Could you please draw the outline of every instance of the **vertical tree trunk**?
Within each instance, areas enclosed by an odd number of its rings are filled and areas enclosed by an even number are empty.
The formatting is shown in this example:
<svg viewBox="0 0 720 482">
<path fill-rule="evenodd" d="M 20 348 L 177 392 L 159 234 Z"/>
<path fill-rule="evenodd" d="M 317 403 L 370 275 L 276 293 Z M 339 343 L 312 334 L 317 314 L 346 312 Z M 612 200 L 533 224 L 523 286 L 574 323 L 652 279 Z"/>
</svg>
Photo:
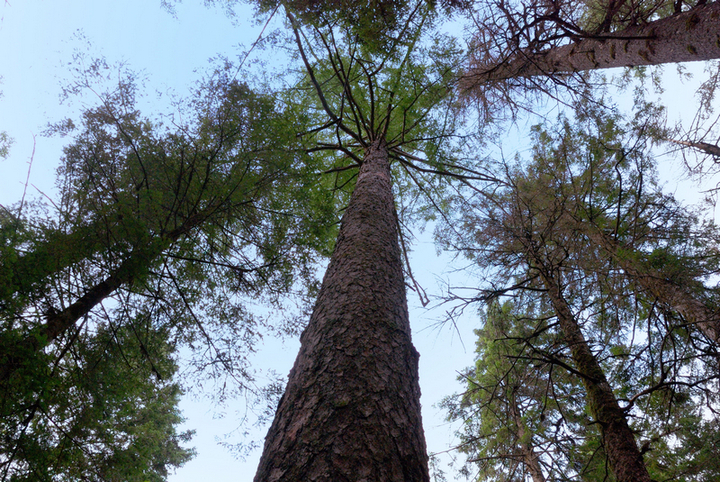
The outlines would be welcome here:
<svg viewBox="0 0 720 482">
<path fill-rule="evenodd" d="M 540 463 L 538 454 L 536 454 L 531 443 L 526 440 L 527 434 L 527 430 L 522 418 L 517 402 L 514 389 L 509 398 L 509 403 L 510 415 L 516 426 L 521 455 L 527 471 L 531 476 L 533 482 L 546 482 Z"/>
<path fill-rule="evenodd" d="M 582 376 L 582 380 L 586 390 L 589 411 L 599 425 L 605 451 L 611 468 L 618 482 L 650 482 L 650 478 L 632 432 L 602 369 L 587 343 L 581 330 L 561 291 L 559 278 L 543 271 L 541 274 L 557 316 L 560 327 L 569 346 L 576 369 Z"/>
<path fill-rule="evenodd" d="M 418 371 L 418 355 L 412 344 L 387 149 L 383 140 L 377 140 L 367 148 L 356 186 L 343 219 L 336 246 L 308 326 L 301 337 L 301 348 L 267 437 L 255 482 L 345 481 L 392 481 L 423 482 L 429 480 L 426 449 L 420 414 Z"/>
</svg>

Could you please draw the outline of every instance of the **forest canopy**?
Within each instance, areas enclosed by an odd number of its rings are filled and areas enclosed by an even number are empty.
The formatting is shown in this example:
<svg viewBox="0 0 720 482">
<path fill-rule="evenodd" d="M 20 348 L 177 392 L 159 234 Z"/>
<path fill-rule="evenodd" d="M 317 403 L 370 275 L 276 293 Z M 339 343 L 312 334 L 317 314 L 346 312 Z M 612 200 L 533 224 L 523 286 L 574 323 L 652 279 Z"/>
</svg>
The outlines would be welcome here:
<svg viewBox="0 0 720 482">
<path fill-rule="evenodd" d="M 204 9 L 221 11 L 237 29 L 256 24 L 247 46 L 197 66 L 199 79 L 167 104 L 150 102 L 143 77 L 126 64 L 76 51 L 70 63 L 74 72 L 62 87 L 66 98 L 81 105 L 49 121 L 45 135 L 62 141 L 54 191 L 33 196 L 29 172 L 22 196 L 0 205 L 0 480 L 165 480 L 193 458 L 193 420 L 184 421 L 179 402 L 191 392 L 222 408 L 246 406 L 241 435 L 256 421 L 269 430 L 255 480 L 339 480 L 362 475 L 369 480 L 438 480 L 460 474 L 472 480 L 707 481 L 720 479 L 720 365 L 719 235 L 713 212 L 719 139 L 715 94 L 720 70 L 720 3 L 701 1 L 470 1 L 380 0 L 358 6 L 342 1 L 208 2 Z M 475 365 L 454 367 L 460 379 L 435 380 L 422 405 L 437 403 L 455 433 L 454 441 L 437 450 L 419 399 L 424 375 L 412 340 L 421 328 L 411 299 L 437 314 L 440 338 L 452 337 L 453 324 L 475 333 Z M 267 338 L 301 343 L 294 369 L 269 379 L 258 361 Z M 440 289 L 430 289 L 424 251 L 414 242 L 424 230 L 433 234 L 436 250 L 452 261 L 454 273 Z M 677 123 L 666 104 L 689 68 L 697 77 L 698 92 Z M 687 201 L 667 187 L 673 176 L 695 179 L 707 202 Z M 0 124 L 0 156 L 15 163 L 14 130 Z M 181 17 L 184 5 L 167 0 L 162 15 Z M 263 446 L 256 436 L 242 435 L 228 445 Z M 420 349 L 420 360 L 444 356 Z"/>
</svg>

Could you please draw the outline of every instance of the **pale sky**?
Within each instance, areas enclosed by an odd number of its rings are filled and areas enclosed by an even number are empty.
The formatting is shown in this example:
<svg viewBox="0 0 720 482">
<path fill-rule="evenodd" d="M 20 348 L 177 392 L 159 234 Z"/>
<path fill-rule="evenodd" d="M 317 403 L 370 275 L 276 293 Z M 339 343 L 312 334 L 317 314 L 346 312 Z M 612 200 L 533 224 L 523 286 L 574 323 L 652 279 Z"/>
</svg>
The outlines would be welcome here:
<svg viewBox="0 0 720 482">
<path fill-rule="evenodd" d="M 248 46 L 256 40 L 259 30 L 248 17 L 239 16 L 235 26 L 220 9 L 205 8 L 200 0 L 186 0 L 177 7 L 177 19 L 161 8 L 160 1 L 128 0 L 124 2 L 101 0 L 74 0 L 63 2 L 32 0 L 13 0 L 0 5 L 0 92 L 0 129 L 15 139 L 10 158 L 0 162 L 0 203 L 6 205 L 19 201 L 23 194 L 30 157 L 34 155 L 27 196 L 36 197 L 41 192 L 53 198 L 54 175 L 65 140 L 40 137 L 46 122 L 59 120 L 84 105 L 80 99 L 64 106 L 59 103 L 60 85 L 78 65 L 73 59 L 75 49 L 94 55 L 104 55 L 110 63 L 126 61 L 130 69 L 144 73 L 148 77 L 146 115 L 152 115 L 153 102 L 165 110 L 167 95 L 156 101 L 154 92 L 175 91 L 183 96 L 202 70 L 209 66 L 208 59 L 220 53 L 236 59 L 239 43 Z M 452 442 L 452 429 L 443 421 L 443 413 L 435 406 L 443 397 L 460 390 L 455 374 L 473 363 L 475 310 L 471 308 L 458 325 L 463 340 L 449 328 L 433 328 L 434 322 L 443 317 L 443 309 L 427 312 L 419 307 L 418 298 L 409 292 L 414 341 L 419 352 L 424 426 L 430 453 L 446 450 Z M 187 398 L 180 404 L 188 423 L 184 426 L 198 431 L 191 444 L 197 448 L 198 456 L 170 478 L 170 482 L 193 482 L 199 480 L 248 482 L 252 480 L 259 455 L 259 450 L 245 461 L 238 460 L 216 442 L 238 426 L 236 413 L 245 411 L 242 400 L 221 409 L 227 414 L 225 418 L 215 417 L 216 410 L 205 401 Z M 413 266 L 414 272 L 428 291 L 438 293 L 438 279 L 447 279 L 448 261 L 435 255 L 430 236 L 426 233 L 416 242 Z M 258 366 L 287 375 L 299 347 L 296 340 L 267 340 L 257 357 Z M 671 98 L 679 108 L 693 105 L 691 89 L 674 84 Z M 676 163 L 666 171 L 668 179 L 679 178 L 681 171 Z M 253 431 L 253 437 L 262 443 L 267 426 Z M 227 442 L 240 442 L 238 435 L 232 435 Z"/>
</svg>

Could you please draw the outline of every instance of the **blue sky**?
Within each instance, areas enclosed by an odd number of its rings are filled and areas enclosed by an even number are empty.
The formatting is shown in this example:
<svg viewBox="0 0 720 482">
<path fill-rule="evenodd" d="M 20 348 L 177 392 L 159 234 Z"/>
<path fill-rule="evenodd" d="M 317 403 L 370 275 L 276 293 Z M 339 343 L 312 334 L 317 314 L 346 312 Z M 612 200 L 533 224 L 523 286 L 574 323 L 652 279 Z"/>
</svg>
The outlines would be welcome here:
<svg viewBox="0 0 720 482">
<path fill-rule="evenodd" d="M 144 112 L 151 116 L 154 109 L 167 111 L 169 94 L 173 92 L 183 96 L 209 65 L 208 59 L 219 54 L 232 58 L 255 41 L 260 30 L 250 18 L 251 10 L 239 13 L 234 24 L 220 8 L 205 8 L 200 0 L 188 0 L 178 5 L 175 18 L 162 8 L 159 1 L 130 0 L 122 2 L 75 0 L 64 2 L 33 0 L 15 0 L 0 4 L 0 120 L 0 131 L 6 131 L 14 140 L 9 159 L 0 161 L 0 204 L 9 205 L 19 201 L 26 190 L 26 197 L 54 197 L 55 173 L 66 139 L 47 138 L 41 135 L 47 123 L 60 120 L 95 102 L 92 96 L 60 102 L 61 86 L 73 77 L 73 71 L 83 65 L 73 57 L 79 51 L 88 57 L 105 56 L 110 64 L 121 61 L 147 79 Z M 444 396 L 457 391 L 456 372 L 472 364 L 474 344 L 471 321 L 461 324 L 462 342 L 450 328 L 436 329 L 434 325 L 444 311 L 426 312 L 411 293 L 410 302 L 415 344 L 420 353 L 423 416 L 430 452 L 446 450 L 452 440 L 450 427 L 442 420 L 442 414 L 434 405 Z M 186 427 L 198 431 L 192 444 L 197 448 L 198 456 L 168 479 L 173 482 L 204 480 L 244 482 L 252 480 L 259 455 L 258 450 L 242 462 L 217 443 L 236 428 L 245 410 L 243 400 L 237 400 L 223 407 L 214 407 L 205 398 L 189 396 L 183 400 L 181 407 L 187 419 Z M 415 246 L 415 273 L 427 289 L 434 292 L 447 267 L 447 260 L 436 256 L 430 234 L 420 235 Z M 287 375 L 299 346 L 296 340 L 267 339 L 256 359 L 257 366 Z M 261 443 L 268 427 L 259 427 L 250 435 Z M 226 440 L 232 444 L 242 440 L 235 433 Z M 27 189 L 25 185 L 31 157 L 32 163 Z"/>
<path fill-rule="evenodd" d="M 170 92 L 184 96 L 203 70 L 210 66 L 208 59 L 220 54 L 233 58 L 256 39 L 260 29 L 251 19 L 249 9 L 239 14 L 234 24 L 221 9 L 204 7 L 201 0 L 188 0 L 178 5 L 176 18 L 161 8 L 160 1 L 128 0 L 124 2 L 97 0 L 75 0 L 64 2 L 33 0 L 13 0 L 0 4 L 0 92 L 0 131 L 6 131 L 15 140 L 9 159 L 0 162 L 0 204 L 8 205 L 19 201 L 23 195 L 31 156 L 33 160 L 26 196 L 54 196 L 54 176 L 65 140 L 42 138 L 41 133 L 48 122 L 59 120 L 94 102 L 93 98 L 77 98 L 68 103 L 60 104 L 61 84 L 72 78 L 73 69 L 81 67 L 73 58 L 73 52 L 85 52 L 90 56 L 104 55 L 110 63 L 125 61 L 130 69 L 140 72 L 147 78 L 145 112 L 152 115 L 152 109 L 167 110 Z M 420 368 L 424 424 L 430 453 L 446 450 L 452 442 L 452 429 L 443 421 L 441 412 L 433 406 L 444 396 L 457 391 L 456 372 L 472 364 L 474 344 L 472 308 L 459 324 L 462 340 L 448 327 L 437 329 L 433 324 L 445 314 L 442 309 L 430 313 L 420 308 L 417 298 L 410 292 L 411 318 L 416 346 L 421 355 Z M 181 406 L 187 419 L 186 427 L 198 430 L 194 442 L 199 455 L 169 479 L 173 482 L 187 482 L 201 480 L 245 482 L 252 480 L 259 455 L 257 451 L 244 461 L 235 458 L 216 442 L 236 428 L 246 406 L 241 399 L 222 407 L 213 407 L 206 399 L 187 396 Z M 436 256 L 429 234 L 418 236 L 413 260 L 415 274 L 429 291 L 437 292 L 438 280 L 448 279 L 448 259 Z M 255 362 L 265 370 L 272 369 L 282 374 L 288 374 L 298 348 L 297 340 L 267 339 Z M 693 107 L 692 88 L 674 83 L 667 87 L 676 106 L 671 120 L 685 108 Z M 666 179 L 677 179 L 682 172 L 677 163 L 664 165 Z M 251 433 L 253 438 L 261 442 L 267 427 L 259 427 Z M 236 434 L 226 440 L 231 443 L 242 441 Z M 669 77 L 675 79 L 672 67 L 668 67 Z M 511 146 L 506 155 L 516 154 Z"/>
</svg>

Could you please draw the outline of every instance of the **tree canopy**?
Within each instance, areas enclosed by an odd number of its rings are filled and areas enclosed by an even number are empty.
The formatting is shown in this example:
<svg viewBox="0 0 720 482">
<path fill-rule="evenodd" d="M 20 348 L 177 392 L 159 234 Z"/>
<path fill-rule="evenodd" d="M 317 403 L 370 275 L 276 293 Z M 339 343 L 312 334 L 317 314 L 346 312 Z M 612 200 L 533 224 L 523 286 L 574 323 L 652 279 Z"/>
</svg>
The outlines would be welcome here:
<svg viewBox="0 0 720 482">
<path fill-rule="evenodd" d="M 479 331 L 477 366 L 466 377 L 467 390 L 458 403 L 449 398 L 450 418 L 466 420 L 461 437 L 463 450 L 473 455 L 484 475 L 512 470 L 558 478 L 600 480 L 611 475 L 618 480 L 639 480 L 641 475 L 623 476 L 612 453 L 618 443 L 610 441 L 614 415 L 626 420 L 636 440 L 635 448 L 651 478 L 694 477 L 709 481 L 717 477 L 711 455 L 701 451 L 690 457 L 680 440 L 698 437 L 714 441 L 714 420 L 716 416 L 717 346 L 714 328 L 716 290 L 703 281 L 717 273 L 714 226 L 686 212 L 676 200 L 662 192 L 655 179 L 655 162 L 642 135 L 642 116 L 626 125 L 616 116 L 583 104 L 572 120 L 561 116 L 556 127 L 535 126 L 532 160 L 508 165 L 503 185 L 462 200 L 471 204 L 456 210 L 460 219 L 445 228 L 443 238 L 487 271 L 494 283 L 478 292 L 475 299 L 491 301 L 483 330 Z M 542 423 L 531 428 L 507 418 L 522 408 L 531 419 L 537 412 Z M 504 423 L 508 434 L 483 424 Z M 498 307 L 496 299 L 513 299 Z M 713 313 L 700 319 L 695 311 Z M 511 405 L 499 410 L 498 403 Z"/>
<path fill-rule="evenodd" d="M 310 165 L 296 162 L 302 151 L 293 148 L 297 122 L 267 95 L 259 94 L 220 71 L 205 83 L 186 109 L 196 118 L 171 130 L 142 116 L 134 107 L 132 78 L 104 96 L 100 105 L 83 113 L 81 130 L 67 147 L 59 175 L 62 197 L 52 215 L 35 214 L 21 206 L 5 208 L 3 218 L 1 379 L 3 388 L 3 475 L 11 480 L 45 470 L 89 466 L 89 477 L 102 478 L 102 471 L 93 473 L 93 462 L 81 463 L 69 454 L 99 451 L 110 458 L 108 470 L 140 470 L 145 462 L 144 477 L 165 477 L 168 466 L 180 466 L 191 453 L 174 444 L 180 384 L 173 382 L 176 351 L 182 346 L 194 352 L 190 362 L 208 376 L 230 378 L 232 390 L 258 395 L 247 357 L 259 336 L 263 321 L 244 306 L 249 297 L 280 306 L 288 292 L 309 293 L 314 289 L 314 263 L 328 248 L 327 234 L 335 230 L 326 192 L 317 189 Z M 80 380 L 88 381 L 92 399 L 105 400 L 109 409 L 77 418 L 77 427 L 62 427 L 66 416 L 87 404 L 85 398 L 61 395 Z M 134 433 L 136 424 L 112 420 L 110 413 L 144 407 L 155 412 L 149 421 L 154 446 Z M 119 451 L 127 449 L 121 438 L 139 439 L 138 464 Z M 94 440 L 92 424 L 105 420 L 117 428 L 102 439 Z M 117 374 L 119 384 L 104 384 L 103 377 L 116 378 L 112 371 L 133 372 L 133 378 Z M 22 448 L 38 436 L 46 441 L 31 450 Z M 158 400 L 135 398 L 134 391 L 148 397 L 156 390 Z M 65 130 L 74 127 L 69 120 L 56 128 Z"/>
<path fill-rule="evenodd" d="M 465 393 L 443 401 L 450 420 L 461 421 L 458 450 L 469 457 L 461 473 L 479 480 L 714 480 L 717 476 L 719 347 L 717 229 L 707 212 L 676 199 L 659 182 L 657 156 L 666 146 L 694 148 L 701 158 L 694 165 L 687 150 L 685 164 L 701 175 L 714 169 L 716 71 L 711 69 L 701 88 L 696 117 L 689 124 L 665 125 L 663 105 L 649 100 L 648 75 L 659 64 L 717 60 L 718 2 L 534 1 L 377 1 L 353 9 L 345 1 L 263 1 L 253 2 L 259 19 L 283 24 L 257 41 L 238 64 L 217 62 L 188 98 L 177 103 L 174 117 L 142 114 L 137 106 L 142 87 L 129 71 L 75 118 L 53 124 L 50 132 L 69 138 L 58 167 L 58 199 L 21 201 L 0 209 L 0 472 L 3 480 L 161 480 L 192 457 L 191 431 L 180 432 L 179 400 L 192 380 L 217 378 L 217 400 L 237 393 L 275 413 L 256 481 L 351 477 L 430 480 L 420 410 L 416 352 L 411 342 L 405 286 L 431 301 L 413 275 L 409 254 L 414 230 L 434 228 L 439 248 L 468 261 L 471 295 L 439 294 L 440 305 L 477 306 L 477 363 L 461 375 Z M 285 391 L 256 384 L 251 356 L 263 335 L 302 333 L 301 350 Z M 532 145 L 509 161 L 492 144 L 524 122 L 534 125 L 522 134 Z M 254 48 L 288 60 L 286 71 L 271 78 L 262 62 L 243 66 Z M 626 67 L 616 83 L 636 88 L 617 106 L 607 68 Z M 69 91 L 92 92 L 88 79 L 108 66 L 98 59 Z M 1 134 L 0 156 L 7 156 L 8 136 Z M 322 285 L 317 272 L 330 259 Z M 222 3 L 230 14 L 238 2 Z M 466 27 L 466 46 L 457 33 Z"/>
</svg>

